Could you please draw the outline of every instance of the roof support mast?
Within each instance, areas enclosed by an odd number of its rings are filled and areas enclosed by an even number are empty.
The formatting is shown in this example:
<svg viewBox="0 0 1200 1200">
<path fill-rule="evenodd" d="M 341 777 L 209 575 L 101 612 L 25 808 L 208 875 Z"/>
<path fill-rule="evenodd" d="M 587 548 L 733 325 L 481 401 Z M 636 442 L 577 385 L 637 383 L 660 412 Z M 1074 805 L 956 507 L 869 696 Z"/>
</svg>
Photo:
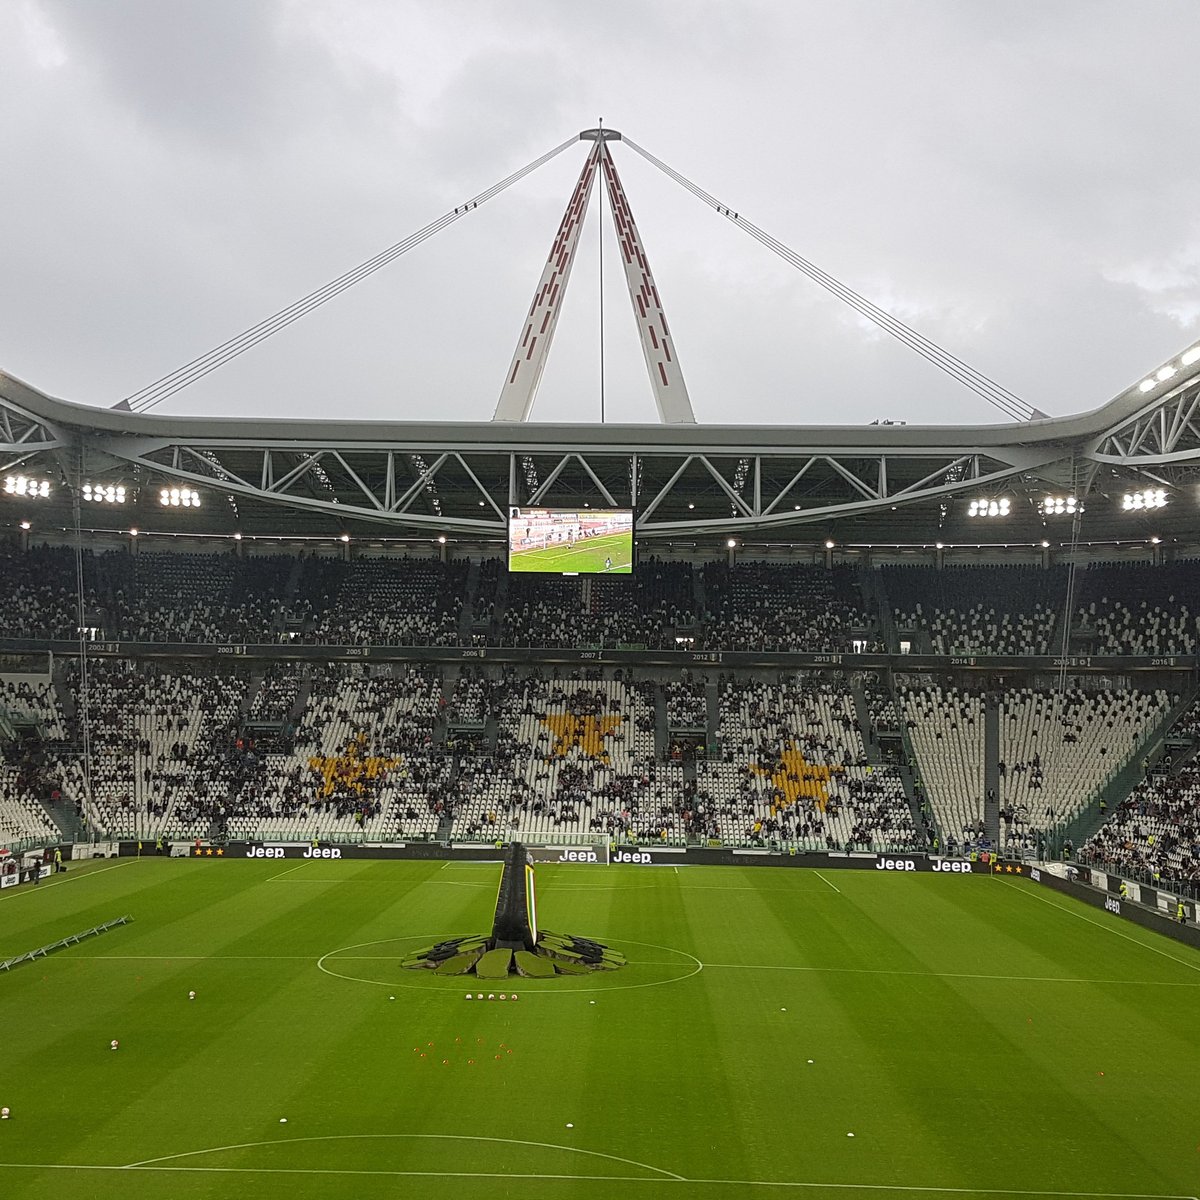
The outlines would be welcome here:
<svg viewBox="0 0 1200 1200">
<path fill-rule="evenodd" d="M 595 143 L 587 158 L 556 235 L 493 416 L 494 421 L 528 421 L 548 356 L 598 167 L 603 171 L 632 305 L 660 422 L 670 424 L 695 424 L 695 419 L 659 296 L 629 204 L 607 144 L 622 139 L 618 131 L 598 128 L 580 132 L 579 139 Z"/>
</svg>

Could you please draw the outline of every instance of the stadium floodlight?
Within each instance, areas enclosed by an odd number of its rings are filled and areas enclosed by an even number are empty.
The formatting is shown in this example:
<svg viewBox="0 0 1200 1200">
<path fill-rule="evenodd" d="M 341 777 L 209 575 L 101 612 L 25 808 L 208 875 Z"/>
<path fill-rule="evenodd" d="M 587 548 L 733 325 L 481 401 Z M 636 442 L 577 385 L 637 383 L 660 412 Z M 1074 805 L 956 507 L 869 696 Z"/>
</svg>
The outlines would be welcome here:
<svg viewBox="0 0 1200 1200">
<path fill-rule="evenodd" d="M 108 485 L 84 483 L 81 490 L 83 500 L 96 503 L 124 504 L 126 500 L 126 488 L 122 485 Z"/>
<path fill-rule="evenodd" d="M 979 498 L 971 500 L 968 509 L 968 517 L 1005 517 L 1009 515 L 1011 510 L 1011 501 L 1007 496 L 996 499 Z"/>
<path fill-rule="evenodd" d="M 138 528 L 134 527 L 129 530 L 130 537 L 136 537 L 140 534 Z"/>
<path fill-rule="evenodd" d="M 195 489 L 170 487 L 161 489 L 159 495 L 160 504 L 164 506 L 179 507 L 201 507 L 200 495 Z"/>
<path fill-rule="evenodd" d="M 1043 539 L 1040 546 L 1044 549 L 1048 549 L 1050 546 L 1050 541 Z"/>
<path fill-rule="evenodd" d="M 945 548 L 944 543 L 940 542 L 935 543 L 936 550 L 942 550 Z"/>
<path fill-rule="evenodd" d="M 242 534 L 239 532 L 235 532 L 233 536 L 234 540 L 238 541 L 242 540 Z"/>
<path fill-rule="evenodd" d="M 1181 365 L 1188 366 L 1200 359 L 1200 344 L 1185 352 L 1181 357 Z"/>
<path fill-rule="evenodd" d="M 350 540 L 350 536 L 348 533 L 344 533 L 340 536 L 340 540 L 344 543 L 348 543 Z"/>
<path fill-rule="evenodd" d="M 726 544 L 727 548 L 731 549 L 735 548 L 737 544 L 736 539 L 732 538 L 728 538 Z"/>
<path fill-rule="evenodd" d="M 1158 536 L 1152 536 L 1150 539 L 1151 544 L 1156 545 L 1160 544 L 1161 540 Z"/>
<path fill-rule="evenodd" d="M 20 521 L 20 528 L 24 531 L 29 531 L 31 528 L 31 522 L 27 520 Z"/>
<path fill-rule="evenodd" d="M 5 494 L 27 498 L 48 498 L 51 493 L 51 485 L 48 479 L 36 479 L 21 475 L 7 475 L 5 479 L 3 490 Z"/>
<path fill-rule="evenodd" d="M 1154 379 L 1149 378 L 1142 381 L 1139 385 L 1139 390 L 1144 393 L 1153 390 L 1156 385 L 1156 383 Z"/>
<path fill-rule="evenodd" d="M 446 544 L 447 539 L 445 535 L 438 535 L 437 542 L 442 545 Z"/>
<path fill-rule="evenodd" d="M 1168 502 L 1165 490 L 1161 488 L 1157 489 L 1147 489 L 1133 493 L 1126 493 L 1122 500 L 1122 510 L 1127 511 L 1133 511 L 1162 508 L 1166 506 Z"/>
<path fill-rule="evenodd" d="M 835 542 L 831 539 L 827 539 L 825 543 L 825 548 L 828 550 L 832 550 L 835 546 Z"/>
<path fill-rule="evenodd" d="M 1051 516 L 1067 514 L 1074 514 L 1082 509 L 1075 496 L 1053 496 L 1047 495 L 1038 507 L 1043 516 Z"/>
<path fill-rule="evenodd" d="M 1168 364 L 1159 369 L 1156 373 L 1154 378 L 1159 382 L 1163 382 L 1170 378 L 1175 374 L 1177 369 L 1175 366 Z"/>
</svg>

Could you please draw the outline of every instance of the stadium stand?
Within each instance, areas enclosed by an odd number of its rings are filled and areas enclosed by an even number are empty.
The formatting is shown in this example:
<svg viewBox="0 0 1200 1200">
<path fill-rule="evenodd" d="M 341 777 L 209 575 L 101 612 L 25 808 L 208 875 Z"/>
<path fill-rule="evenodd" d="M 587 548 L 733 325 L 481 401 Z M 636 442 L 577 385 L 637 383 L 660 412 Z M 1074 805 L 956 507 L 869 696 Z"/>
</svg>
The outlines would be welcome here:
<svg viewBox="0 0 1200 1200">
<path fill-rule="evenodd" d="M 1032 848 L 1032 833 L 1066 823 L 1096 799 L 1103 785 L 1138 752 L 1150 731 L 1171 708 L 1172 700 L 1165 692 L 1068 691 L 1064 693 L 1029 689 L 1013 689 L 1000 699 L 999 798 L 1002 810 L 1027 848 Z"/>
<path fill-rule="evenodd" d="M 234 675 L 180 673 L 143 664 L 93 665 L 88 679 L 92 750 L 91 804 L 87 804 L 81 765 L 76 759 L 64 767 L 64 793 L 79 805 L 94 826 L 115 836 L 151 838 L 169 834 L 183 836 L 205 834 L 227 795 L 233 770 L 229 757 L 236 734 L 238 708 L 245 694 L 246 680 Z M 80 679 L 76 671 L 70 678 L 78 702 Z"/>
<path fill-rule="evenodd" d="M 1090 640 L 1095 653 L 1123 655 L 1195 654 L 1200 636 L 1195 597 L 1200 596 L 1200 563 L 1188 561 L 1152 568 L 1108 565 L 1090 567 L 1084 574 L 1084 601 L 1077 610 L 1075 624 L 1077 634 Z"/>
<path fill-rule="evenodd" d="M 446 564 L 431 559 L 362 557 L 340 570 L 329 568 L 329 582 L 338 584 L 335 589 L 327 585 L 307 603 L 310 611 L 319 613 L 312 628 L 305 630 L 304 641 L 323 644 L 454 645 L 459 641 L 459 620 L 463 605 L 468 564 L 463 560 Z"/>
<path fill-rule="evenodd" d="M 980 694 L 951 687 L 934 686 L 922 689 L 905 688 L 898 697 L 919 770 L 921 782 L 939 828 L 948 845 L 951 841 L 967 845 L 975 843 L 984 833 L 984 800 L 985 796 L 983 698 Z"/>
<path fill-rule="evenodd" d="M 97 830 L 132 835 L 433 836 L 492 838 L 497 834 L 778 842 L 820 847 L 916 845 L 925 838 L 921 799 L 948 848 L 980 843 L 991 777 L 1006 847 L 1025 852 L 1084 812 L 1140 750 L 1173 702 L 1166 692 L 1049 690 L 1012 685 L 995 693 L 1000 735 L 989 765 L 983 695 L 926 674 L 894 690 L 886 677 L 750 679 L 660 678 L 652 671 L 554 678 L 535 666 L 503 669 L 469 662 L 441 670 L 288 664 L 208 670 L 187 660 L 154 664 L 108 659 L 91 666 L 92 801 L 85 804 L 79 753 L 78 674 L 0 675 L 0 709 L 38 730 L 29 746 L 6 745 L 3 796 L 10 830 L 52 831 L 38 796 L 58 792 Z M 923 649 L 948 654 L 1044 654 L 1058 651 L 1067 576 L 1063 568 L 882 566 L 860 592 L 858 568 L 720 562 L 698 565 L 646 558 L 632 577 L 554 578 L 507 574 L 503 562 L 422 558 L 156 553 L 84 553 L 84 624 L 94 637 L 139 641 L 480 645 L 558 648 L 605 646 L 846 652 L 879 636 L 868 612 L 875 604 Z M 1089 565 L 1076 572 L 1072 653 L 1193 654 L 1200 642 L 1192 597 L 1200 593 L 1200 564 Z M 79 633 L 74 557 L 70 549 L 17 548 L 0 547 L 0 592 L 6 636 L 76 639 Z M 1170 807 L 1156 845 L 1181 828 L 1171 869 L 1185 869 L 1191 776 L 1155 777 L 1154 817 Z M 670 730 L 708 730 L 710 693 L 719 695 L 718 756 L 704 761 L 705 738 L 671 738 Z M 1113 821 L 1092 839 L 1097 853 L 1138 838 Z M 902 743 L 917 773 L 912 796 L 905 789 Z M 1175 729 L 1200 731 L 1200 714 L 1192 712 Z"/>
<path fill-rule="evenodd" d="M 496 757 L 473 763 L 469 775 L 471 787 L 456 810 L 452 836 L 465 839 L 577 835 L 628 836 L 682 835 L 672 813 L 670 828 L 660 823 L 670 799 L 656 776 L 662 765 L 654 764 L 654 726 L 651 687 L 612 679 L 546 679 L 536 672 L 523 678 L 511 673 L 493 698 L 500 727 Z"/>
<path fill-rule="evenodd" d="M 1147 881 L 1182 890 L 1200 887 L 1200 765 L 1192 761 L 1176 773 L 1163 773 L 1147 777 L 1119 807 L 1114 815 L 1084 844 L 1080 859 Z"/>
<path fill-rule="evenodd" d="M 706 614 L 703 631 L 697 644 L 709 649 L 829 652 L 849 650 L 853 632 L 870 628 L 853 568 L 840 566 L 830 569 L 803 565 L 744 562 L 731 567 L 723 563 L 708 563 L 702 570 Z"/>
<path fill-rule="evenodd" d="M 241 838 L 386 837 L 427 837 L 436 831 L 444 802 L 442 794 L 451 764 L 434 753 L 433 734 L 441 682 L 435 670 L 412 667 L 368 673 L 362 665 L 317 667 L 311 674 L 311 688 L 292 740 L 274 748 L 244 748 L 223 824 L 229 836 Z M 295 703 L 294 676 L 289 676 L 281 695 Z"/>
<path fill-rule="evenodd" d="M 886 566 L 881 569 L 883 582 L 893 607 L 893 619 L 897 630 L 924 633 L 929 637 L 929 647 L 918 647 L 936 654 L 1009 655 L 1043 655 L 1051 652 L 1056 622 L 1065 598 L 1065 574 L 1061 568 L 1047 570 L 1033 566 L 998 567 L 994 566 L 954 567 L 940 570 L 926 566 Z"/>
<path fill-rule="evenodd" d="M 851 693 L 829 682 L 800 679 L 787 683 L 727 682 L 720 696 L 719 761 L 698 764 L 697 806 L 708 818 L 708 833 L 725 841 L 826 848 L 900 849 L 916 845 L 916 834 L 901 780 L 893 768 L 870 765 L 856 721 Z"/>
</svg>

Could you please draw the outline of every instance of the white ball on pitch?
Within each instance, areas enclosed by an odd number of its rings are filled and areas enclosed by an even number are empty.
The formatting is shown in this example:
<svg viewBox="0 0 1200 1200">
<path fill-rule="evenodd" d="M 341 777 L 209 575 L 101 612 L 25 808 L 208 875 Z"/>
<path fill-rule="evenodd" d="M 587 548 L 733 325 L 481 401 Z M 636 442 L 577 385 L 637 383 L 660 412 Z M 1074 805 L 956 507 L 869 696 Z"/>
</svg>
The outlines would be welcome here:
<svg viewBox="0 0 1200 1200">
<path fill-rule="evenodd" d="M 283 1124 L 287 1123 L 287 1118 L 280 1118 L 279 1123 Z"/>
<path fill-rule="evenodd" d="M 465 995 L 465 999 L 469 1001 L 473 999 L 474 998 L 472 993 L 468 993 Z"/>
<path fill-rule="evenodd" d="M 6 1120 L 10 1118 L 10 1109 L 6 1106 L 0 1109 L 0 1119 L 4 1119 Z"/>
<path fill-rule="evenodd" d="M 507 999 L 507 994 L 500 994 L 499 996 L 499 1000 L 504 1001 L 508 1000 Z"/>
<path fill-rule="evenodd" d="M 110 1049 L 114 1051 L 118 1049 L 119 1045 L 119 1040 L 113 1039 L 110 1044 Z"/>
<path fill-rule="evenodd" d="M 196 992 L 192 989 L 188 994 L 189 1000 L 194 1000 L 196 997 Z"/>
<path fill-rule="evenodd" d="M 487 1000 L 488 999 L 489 1001 L 495 999 L 495 994 L 488 994 Z"/>
<path fill-rule="evenodd" d="M 519 999 L 518 995 L 514 993 L 515 994 L 511 994 L 510 999 L 514 1001 L 518 1000 Z"/>
</svg>

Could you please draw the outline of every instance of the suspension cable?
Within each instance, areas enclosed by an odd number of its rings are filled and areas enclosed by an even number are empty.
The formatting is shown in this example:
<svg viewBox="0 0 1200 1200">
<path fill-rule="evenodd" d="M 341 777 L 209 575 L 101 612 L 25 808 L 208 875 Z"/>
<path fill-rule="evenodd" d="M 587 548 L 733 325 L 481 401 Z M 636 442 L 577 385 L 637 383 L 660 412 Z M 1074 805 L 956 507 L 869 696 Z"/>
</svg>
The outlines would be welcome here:
<svg viewBox="0 0 1200 1200">
<path fill-rule="evenodd" d="M 279 331 L 420 244 L 536 170 L 578 141 L 578 137 L 572 137 L 520 169 L 419 230 L 263 320 L 164 376 L 125 397 L 118 406 L 144 412 Z"/>
<path fill-rule="evenodd" d="M 717 199 L 633 141 L 624 136 L 623 143 L 703 202 L 746 232 L 752 237 L 891 336 L 919 354 L 940 370 L 961 383 L 1012 420 L 1025 421 L 1046 415 L 1026 401 L 994 381 L 815 265 Z"/>
</svg>

